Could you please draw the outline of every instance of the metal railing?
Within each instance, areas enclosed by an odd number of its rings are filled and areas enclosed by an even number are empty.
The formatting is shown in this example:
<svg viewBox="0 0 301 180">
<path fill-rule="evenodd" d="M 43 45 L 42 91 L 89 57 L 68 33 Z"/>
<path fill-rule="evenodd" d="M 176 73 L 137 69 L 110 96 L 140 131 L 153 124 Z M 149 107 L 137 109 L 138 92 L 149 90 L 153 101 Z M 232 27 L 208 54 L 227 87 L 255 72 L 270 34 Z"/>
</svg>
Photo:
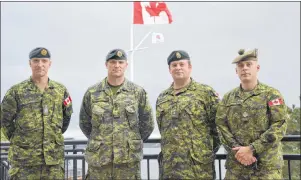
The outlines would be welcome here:
<svg viewBox="0 0 301 180">
<path fill-rule="evenodd" d="M 72 180 L 81 179 L 85 179 L 86 169 L 86 163 L 84 157 L 84 147 L 80 148 L 79 145 L 84 146 L 87 144 L 87 140 L 65 140 L 65 179 Z M 8 180 L 8 175 L 9 164 L 7 161 L 7 154 L 9 146 L 9 142 L 1 142 L 1 151 L 0 174 L 0 180 Z M 301 160 L 301 154 L 284 154 L 283 157 L 285 161 L 288 161 L 288 170 L 289 180 L 291 180 L 291 161 L 297 160 Z M 150 160 L 156 160 L 159 154 L 144 154 L 143 160 L 146 160 L 147 166 L 147 179 L 151 179 L 150 176 L 151 175 Z M 226 159 L 226 153 L 222 154 L 216 154 L 216 160 L 218 163 L 218 178 L 222 180 L 222 165 L 221 161 Z M 288 135 L 281 140 L 284 142 L 300 142 L 301 140 L 300 135 Z M 152 144 L 160 143 L 162 139 L 148 139 L 145 144 L 151 143 Z M 82 162 L 81 163 L 81 168 L 78 167 L 78 161 Z M 72 171 L 70 174 L 70 165 Z M 72 163 L 72 167 L 71 165 L 70 161 Z M 80 170 L 78 173 L 78 168 Z"/>
</svg>

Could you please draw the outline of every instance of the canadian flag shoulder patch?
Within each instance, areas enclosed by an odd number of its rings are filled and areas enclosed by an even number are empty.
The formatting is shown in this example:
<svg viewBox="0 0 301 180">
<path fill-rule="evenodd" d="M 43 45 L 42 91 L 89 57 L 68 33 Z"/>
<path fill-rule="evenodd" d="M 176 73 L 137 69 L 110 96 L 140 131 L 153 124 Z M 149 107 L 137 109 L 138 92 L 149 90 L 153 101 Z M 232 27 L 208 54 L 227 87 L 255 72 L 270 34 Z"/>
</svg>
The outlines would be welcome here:
<svg viewBox="0 0 301 180">
<path fill-rule="evenodd" d="M 65 106 L 68 106 L 72 101 L 71 97 L 69 96 L 63 101 L 65 102 L 63 102 Z"/>
<path fill-rule="evenodd" d="M 270 106 L 281 105 L 283 104 L 283 99 L 279 98 L 272 100 L 268 102 L 269 107 Z"/>
</svg>

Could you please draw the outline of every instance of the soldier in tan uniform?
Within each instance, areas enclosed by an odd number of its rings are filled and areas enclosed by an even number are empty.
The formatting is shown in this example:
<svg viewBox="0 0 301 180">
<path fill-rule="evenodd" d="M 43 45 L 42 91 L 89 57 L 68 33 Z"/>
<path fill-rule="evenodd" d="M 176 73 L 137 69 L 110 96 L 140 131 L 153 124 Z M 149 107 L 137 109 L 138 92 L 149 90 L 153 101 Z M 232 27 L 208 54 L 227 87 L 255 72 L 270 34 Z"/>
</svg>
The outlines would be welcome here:
<svg viewBox="0 0 301 180">
<path fill-rule="evenodd" d="M 150 105 L 146 91 L 141 87 L 129 81 L 124 77 L 124 73 L 127 67 L 127 57 L 124 51 L 120 49 L 114 49 L 107 54 L 106 61 L 106 66 L 108 70 L 108 76 L 98 83 L 88 88 L 83 98 L 80 113 L 80 120 L 79 124 L 82 131 L 88 139 L 88 143 L 85 153 L 85 158 L 89 166 L 86 179 L 141 179 L 140 172 L 140 162 L 143 157 L 143 142 L 147 139 L 154 129 L 154 125 L 151 105 Z"/>
<path fill-rule="evenodd" d="M 281 140 L 286 132 L 288 116 L 287 109 L 283 98 L 279 91 L 263 83 L 258 81 L 257 73 L 260 69 L 258 62 L 258 56 L 257 49 L 246 51 L 242 49 L 232 63 L 236 64 L 236 72 L 241 81 L 240 86 L 225 94 L 218 108 L 216 118 L 216 122 L 221 140 L 228 153 L 225 167 L 227 169 L 225 179 L 260 179 L 264 180 L 271 179 L 283 179 L 281 170 L 283 165 L 283 157 Z"/>
<path fill-rule="evenodd" d="M 29 64 L 33 73 L 30 78 L 10 88 L 4 97 L 1 106 L 1 124 L 4 133 L 10 141 L 10 145 L 8 159 L 12 167 L 9 171 L 10 179 L 64 179 L 64 138 L 62 134 L 67 130 L 73 110 L 71 98 L 65 86 L 48 78 L 48 71 L 51 65 L 50 52 L 45 48 L 39 47 L 32 50 L 29 55 Z"/>
<path fill-rule="evenodd" d="M 216 108 L 219 101 L 218 95 L 210 86 L 196 82 L 191 76 L 192 67 L 189 55 L 186 51 L 178 50 L 171 53 L 167 59 L 169 67 L 169 71 L 173 78 L 173 82 L 170 87 L 162 92 L 157 99 L 156 106 L 156 117 L 161 136 L 161 152 L 159 156 L 160 179 L 195 179 L 202 180 L 215 179 L 215 170 L 214 166 L 215 154 L 219 149 L 220 143 L 215 123 Z"/>
</svg>

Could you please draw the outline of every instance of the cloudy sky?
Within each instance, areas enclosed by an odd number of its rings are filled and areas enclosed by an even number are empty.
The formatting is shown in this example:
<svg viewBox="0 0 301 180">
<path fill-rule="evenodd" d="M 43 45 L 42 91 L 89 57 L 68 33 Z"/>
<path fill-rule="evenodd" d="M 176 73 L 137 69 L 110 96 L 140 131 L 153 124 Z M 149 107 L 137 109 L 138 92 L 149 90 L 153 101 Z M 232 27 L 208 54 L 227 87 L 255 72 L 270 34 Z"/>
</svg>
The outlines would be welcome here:
<svg viewBox="0 0 301 180">
<path fill-rule="evenodd" d="M 259 80 L 280 90 L 289 106 L 293 104 L 300 107 L 299 97 L 300 93 L 300 2 L 168 2 L 167 4 L 172 14 L 174 22 L 170 25 L 134 25 L 134 44 L 137 45 L 146 33 L 152 30 L 163 34 L 166 42 L 158 44 L 152 44 L 150 36 L 140 46 L 149 48 L 136 52 L 134 58 L 134 82 L 142 86 L 147 90 L 155 114 L 155 101 L 160 92 L 168 87 L 172 80 L 169 73 L 166 58 L 172 50 L 181 49 L 188 51 L 192 58 L 193 68 L 192 76 L 197 81 L 210 85 L 222 96 L 228 91 L 239 85 L 239 80 L 235 72 L 235 66 L 231 62 L 240 48 L 259 48 L 259 61 L 261 68 Z M 104 63 L 105 56 L 110 50 L 115 48 L 130 49 L 130 31 L 132 20 L 132 3 L 128 2 L 1 2 L 1 100 L 8 89 L 13 85 L 29 78 L 31 71 L 28 62 L 28 54 L 34 47 L 43 46 L 50 50 L 53 63 L 49 73 L 50 78 L 64 84 L 70 92 L 73 100 L 74 112 L 70 126 L 65 135 L 69 137 L 84 138 L 78 126 L 78 116 L 82 97 L 88 87 L 103 79 L 107 73 Z M 152 137 L 159 135 L 156 127 Z M 127 77 L 131 75 L 128 68 Z"/>
</svg>

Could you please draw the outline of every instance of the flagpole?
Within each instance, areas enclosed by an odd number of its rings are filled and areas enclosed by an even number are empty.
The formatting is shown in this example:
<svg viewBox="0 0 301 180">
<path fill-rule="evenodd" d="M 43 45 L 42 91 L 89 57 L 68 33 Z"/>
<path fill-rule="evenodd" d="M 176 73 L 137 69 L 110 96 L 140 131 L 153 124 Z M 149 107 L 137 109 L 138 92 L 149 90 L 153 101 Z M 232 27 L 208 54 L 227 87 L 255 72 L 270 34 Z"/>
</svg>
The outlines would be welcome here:
<svg viewBox="0 0 301 180">
<path fill-rule="evenodd" d="M 131 54 L 130 55 L 130 78 L 132 82 L 134 79 L 134 58 L 133 60 L 134 56 L 134 24 L 133 20 L 134 16 L 133 18 L 134 14 L 134 5 L 132 4 L 132 13 L 131 20 L 130 35 L 130 50 L 132 50 Z M 135 2 L 131 2 L 133 3 Z"/>
</svg>

